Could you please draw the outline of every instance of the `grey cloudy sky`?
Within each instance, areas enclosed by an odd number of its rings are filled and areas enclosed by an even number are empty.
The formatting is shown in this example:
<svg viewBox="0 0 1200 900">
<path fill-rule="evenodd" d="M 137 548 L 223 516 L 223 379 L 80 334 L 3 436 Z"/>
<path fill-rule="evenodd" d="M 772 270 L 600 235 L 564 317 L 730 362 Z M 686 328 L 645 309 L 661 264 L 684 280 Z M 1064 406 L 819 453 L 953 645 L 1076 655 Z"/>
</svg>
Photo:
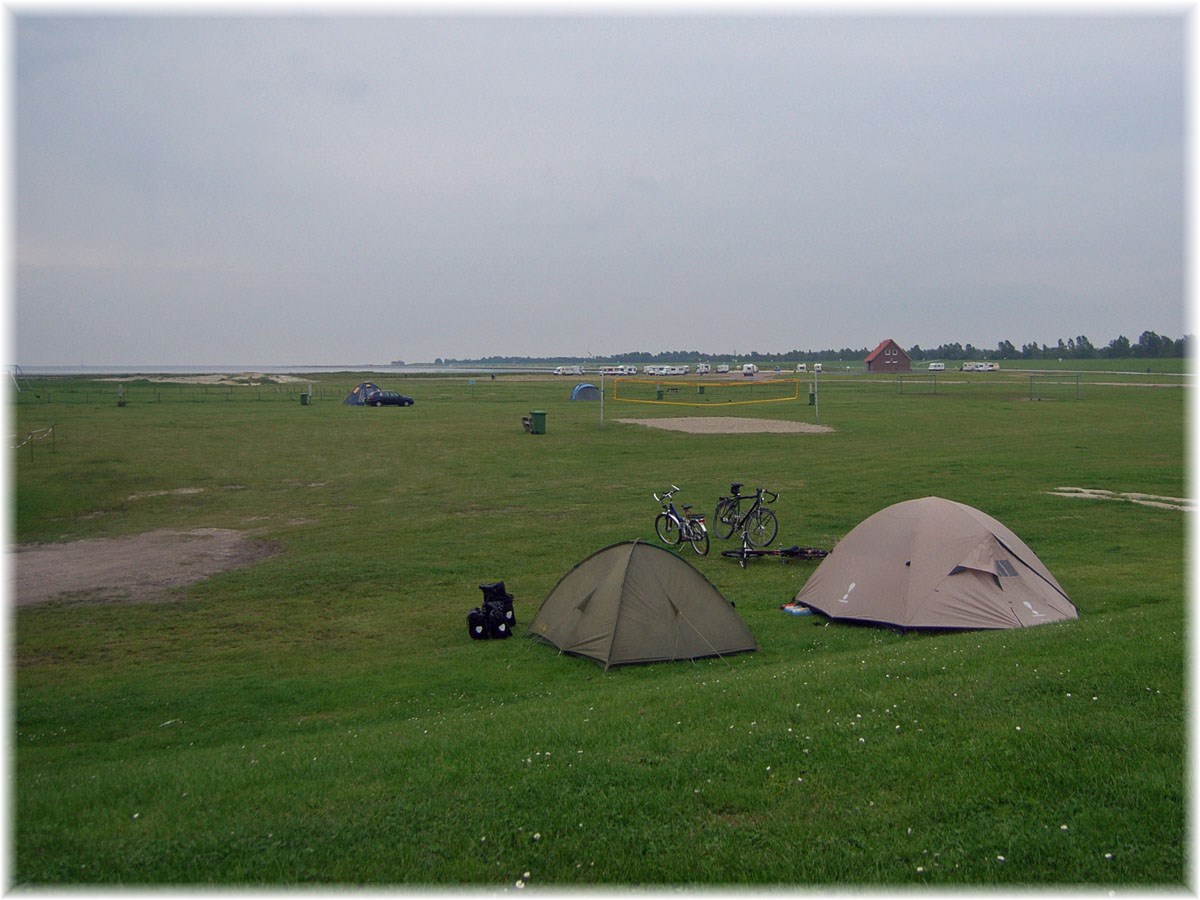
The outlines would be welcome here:
<svg viewBox="0 0 1200 900">
<path fill-rule="evenodd" d="M 69 15 L 32 11 L 13 20 L 14 351 L 19 364 L 331 365 L 506 355 L 603 355 L 637 350 L 778 351 L 872 346 L 890 336 L 904 345 L 1046 343 L 1086 334 L 1097 346 L 1150 329 L 1175 338 L 1185 332 L 1185 11 L 1145 15 L 820 15 L 801 10 L 754 16 L 707 13 L 435 15 L 406 12 L 353 16 Z"/>
</svg>

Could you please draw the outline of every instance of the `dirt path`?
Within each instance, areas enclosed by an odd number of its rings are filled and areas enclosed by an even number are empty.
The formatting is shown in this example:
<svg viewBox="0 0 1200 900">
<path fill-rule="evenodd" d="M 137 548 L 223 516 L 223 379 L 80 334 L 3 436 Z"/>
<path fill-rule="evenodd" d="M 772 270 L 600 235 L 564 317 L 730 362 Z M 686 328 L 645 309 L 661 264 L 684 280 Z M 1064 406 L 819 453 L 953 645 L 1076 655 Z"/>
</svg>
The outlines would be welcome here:
<svg viewBox="0 0 1200 900">
<path fill-rule="evenodd" d="M 23 606 L 63 598 L 101 603 L 118 602 L 150 602 L 168 599 L 173 590 L 217 573 L 246 566 L 276 553 L 274 546 L 235 530 L 208 528 L 183 531 L 166 529 L 125 537 L 106 539 L 87 539 L 66 543 L 19 545 L 8 556 L 13 567 L 16 605 Z"/>
</svg>

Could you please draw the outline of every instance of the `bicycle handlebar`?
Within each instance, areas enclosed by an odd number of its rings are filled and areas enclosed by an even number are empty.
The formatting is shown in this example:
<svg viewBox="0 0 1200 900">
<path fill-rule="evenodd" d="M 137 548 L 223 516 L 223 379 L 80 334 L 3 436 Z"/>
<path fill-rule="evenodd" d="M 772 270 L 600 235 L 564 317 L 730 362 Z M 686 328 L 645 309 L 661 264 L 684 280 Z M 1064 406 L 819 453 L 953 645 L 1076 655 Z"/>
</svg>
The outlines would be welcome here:
<svg viewBox="0 0 1200 900">
<path fill-rule="evenodd" d="M 765 499 L 768 494 L 771 498 L 766 501 L 772 503 L 778 501 L 779 494 L 760 487 L 758 491 Z"/>
<path fill-rule="evenodd" d="M 653 495 L 656 501 L 661 502 L 665 500 L 670 500 L 675 492 L 679 492 L 680 488 L 672 483 L 670 491 L 663 491 L 662 497 L 655 491 Z"/>
</svg>

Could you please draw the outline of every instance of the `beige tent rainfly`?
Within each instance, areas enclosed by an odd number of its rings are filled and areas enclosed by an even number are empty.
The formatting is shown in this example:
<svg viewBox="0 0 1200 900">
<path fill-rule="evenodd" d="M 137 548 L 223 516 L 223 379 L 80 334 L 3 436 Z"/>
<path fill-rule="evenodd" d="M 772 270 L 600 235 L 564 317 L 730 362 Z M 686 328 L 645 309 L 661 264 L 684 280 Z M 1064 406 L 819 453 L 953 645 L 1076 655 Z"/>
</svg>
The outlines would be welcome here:
<svg viewBox="0 0 1200 900">
<path fill-rule="evenodd" d="M 528 634 L 568 653 L 594 659 L 608 668 L 615 665 L 728 655 L 757 649 L 756 642 L 730 603 L 711 582 L 688 562 L 664 547 L 634 541 L 615 544 L 600 550 L 580 562 L 555 585 L 528 626 Z"/>
<path fill-rule="evenodd" d="M 796 596 L 796 602 L 836 619 L 860 620 L 909 628 L 964 628 L 995 629 L 1023 627 L 1078 618 L 1078 611 L 1051 573 L 1026 544 L 998 520 L 969 506 L 935 496 L 893 504 L 860 523 L 836 545 Z"/>
</svg>

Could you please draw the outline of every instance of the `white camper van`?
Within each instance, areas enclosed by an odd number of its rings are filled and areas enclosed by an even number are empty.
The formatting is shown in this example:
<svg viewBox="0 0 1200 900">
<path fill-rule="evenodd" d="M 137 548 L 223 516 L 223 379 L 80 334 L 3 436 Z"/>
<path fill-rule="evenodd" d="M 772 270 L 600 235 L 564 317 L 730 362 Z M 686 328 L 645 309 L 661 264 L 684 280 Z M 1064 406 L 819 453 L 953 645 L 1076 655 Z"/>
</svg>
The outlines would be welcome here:
<svg viewBox="0 0 1200 900">
<path fill-rule="evenodd" d="M 945 371 L 945 362 L 933 362 L 929 364 L 928 369 L 930 371 Z"/>
<path fill-rule="evenodd" d="M 757 373 L 758 369 L 756 365 L 751 363 L 742 365 L 742 375 L 748 377 L 752 377 Z"/>
</svg>

